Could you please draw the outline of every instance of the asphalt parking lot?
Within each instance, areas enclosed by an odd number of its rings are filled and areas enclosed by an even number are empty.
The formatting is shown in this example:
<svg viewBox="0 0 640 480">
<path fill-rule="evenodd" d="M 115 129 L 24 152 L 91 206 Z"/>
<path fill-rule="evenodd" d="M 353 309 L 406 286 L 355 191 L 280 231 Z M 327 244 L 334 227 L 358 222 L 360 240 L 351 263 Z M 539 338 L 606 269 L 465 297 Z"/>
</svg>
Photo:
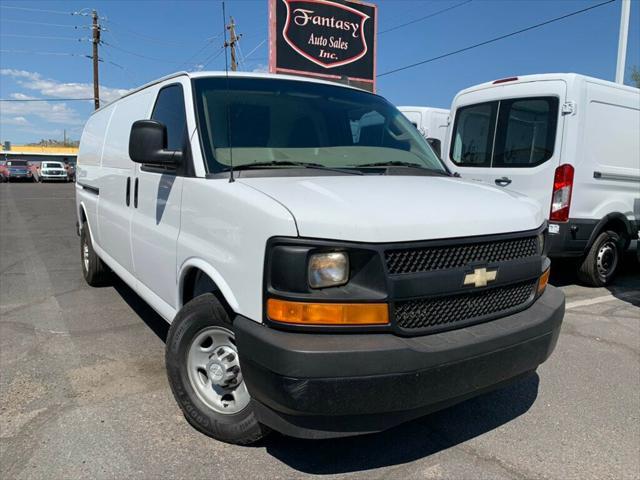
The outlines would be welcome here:
<svg viewBox="0 0 640 480">
<path fill-rule="evenodd" d="M 274 434 L 256 446 L 242 447 L 223 444 L 198 433 L 185 422 L 171 394 L 164 371 L 164 342 L 168 326 L 123 283 L 97 289 L 86 286 L 80 272 L 79 241 L 74 229 L 74 186 L 67 184 L 0 184 L 0 479 L 138 478 L 211 478 L 226 479 L 323 477 L 477 479 L 603 479 L 640 478 L 640 270 L 633 256 L 627 256 L 621 277 L 608 290 L 579 287 L 568 269 L 556 268 L 551 282 L 562 287 L 567 296 L 567 312 L 556 352 L 531 378 L 381 434 L 329 441 L 302 441 Z"/>
</svg>

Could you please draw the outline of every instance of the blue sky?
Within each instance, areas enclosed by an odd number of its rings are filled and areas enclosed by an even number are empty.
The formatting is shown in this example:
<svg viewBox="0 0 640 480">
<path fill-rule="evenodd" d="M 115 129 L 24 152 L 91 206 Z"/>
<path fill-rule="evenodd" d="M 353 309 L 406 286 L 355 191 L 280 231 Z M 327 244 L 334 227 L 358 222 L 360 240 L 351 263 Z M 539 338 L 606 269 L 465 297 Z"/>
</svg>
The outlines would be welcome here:
<svg viewBox="0 0 640 480">
<path fill-rule="evenodd" d="M 174 71 L 199 69 L 214 70 L 224 69 L 224 56 L 220 55 L 222 23 L 221 2 L 212 0 L 202 1 L 9 1 L 1 0 L 0 8 L 0 98 L 73 98 L 91 96 L 91 61 L 82 55 L 90 55 L 89 17 L 69 14 L 87 8 L 97 9 L 107 30 L 102 36 L 107 45 L 101 46 L 100 80 L 103 98 L 113 99 L 124 91 Z M 621 2 L 614 2 L 586 13 L 501 41 L 379 79 L 377 91 L 396 104 L 414 104 L 448 108 L 456 92 L 471 85 L 506 76 L 550 72 L 574 72 L 614 80 Z M 378 73 L 465 47 L 600 2 L 589 0 L 474 0 L 469 3 L 421 22 L 380 35 L 378 46 Z M 42 138 L 61 138 L 65 129 L 69 138 L 79 139 L 83 124 L 92 109 L 92 102 L 2 102 L 0 106 L 0 140 L 18 143 L 36 141 Z M 265 70 L 267 63 L 267 0 L 226 0 L 227 15 L 233 15 L 242 35 L 241 48 L 246 61 L 239 66 L 241 70 Z M 379 0 L 379 31 L 384 30 L 457 4 L 464 0 Z M 631 24 L 626 65 L 640 65 L 640 0 L 632 0 Z"/>
</svg>

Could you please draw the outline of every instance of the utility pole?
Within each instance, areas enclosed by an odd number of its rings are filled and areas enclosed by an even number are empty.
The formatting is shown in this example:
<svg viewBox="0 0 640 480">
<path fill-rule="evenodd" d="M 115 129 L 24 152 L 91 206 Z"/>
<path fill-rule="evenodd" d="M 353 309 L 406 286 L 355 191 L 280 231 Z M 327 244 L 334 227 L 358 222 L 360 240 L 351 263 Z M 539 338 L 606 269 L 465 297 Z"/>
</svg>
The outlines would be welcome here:
<svg viewBox="0 0 640 480">
<path fill-rule="evenodd" d="M 100 108 L 99 89 L 99 73 L 98 64 L 99 60 L 98 53 L 98 46 L 100 42 L 100 26 L 98 22 L 98 15 L 96 10 L 92 10 L 92 44 L 93 50 L 92 54 L 93 68 L 94 101 L 94 106 L 96 110 Z"/>
<path fill-rule="evenodd" d="M 622 0 L 621 5 L 621 15 L 619 35 L 619 39 L 617 61 L 615 81 L 617 83 L 623 84 L 624 82 L 625 66 L 628 34 L 630 11 L 630 0 Z"/>
<path fill-rule="evenodd" d="M 231 71 L 237 71 L 236 48 L 235 50 L 236 45 L 242 36 L 242 34 L 236 36 L 235 25 L 233 18 L 234 17 L 230 17 L 230 24 L 226 27 L 230 32 L 230 38 L 229 42 L 225 42 L 224 47 L 231 47 Z"/>
</svg>

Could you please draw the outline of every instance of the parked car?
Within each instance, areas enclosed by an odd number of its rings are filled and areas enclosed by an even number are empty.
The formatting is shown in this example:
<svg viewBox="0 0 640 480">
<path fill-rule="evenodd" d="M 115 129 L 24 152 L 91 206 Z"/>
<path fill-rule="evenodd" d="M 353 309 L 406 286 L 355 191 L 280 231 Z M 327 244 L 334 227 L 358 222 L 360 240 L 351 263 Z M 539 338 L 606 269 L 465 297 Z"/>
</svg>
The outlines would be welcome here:
<svg viewBox="0 0 640 480">
<path fill-rule="evenodd" d="M 502 79 L 465 89 L 456 95 L 451 108 L 453 121 L 448 138 L 446 164 L 463 177 L 519 192 L 539 201 L 546 210 L 550 223 L 550 257 L 575 257 L 579 261 L 578 276 L 587 285 L 602 286 L 610 283 L 622 261 L 622 254 L 638 237 L 640 224 L 640 90 L 619 84 L 575 74 L 544 74 Z"/>
<path fill-rule="evenodd" d="M 90 285 L 105 284 L 115 272 L 171 325 L 166 342 L 166 363 L 171 389 L 187 420 L 200 431 L 223 441 L 244 444 L 258 440 L 271 428 L 296 437 L 321 438 L 380 431 L 531 374 L 551 354 L 557 340 L 564 311 L 564 294 L 547 284 L 550 263 L 546 255 L 546 221 L 537 203 L 527 198 L 453 177 L 406 117 L 382 97 L 347 86 L 283 75 L 199 72 L 169 76 L 149 84 L 94 112 L 85 126 L 79 149 L 76 193 L 83 276 Z"/>
<path fill-rule="evenodd" d="M 6 165 L 6 161 L 2 160 L 0 162 L 0 182 L 3 183 L 8 182 L 8 178 L 9 174 L 8 169 Z"/>
<path fill-rule="evenodd" d="M 75 181 L 75 167 L 73 163 L 65 163 L 65 168 L 67 171 L 67 173 L 69 181 Z"/>
<path fill-rule="evenodd" d="M 6 165 L 8 170 L 8 181 L 18 180 L 16 179 L 24 180 L 35 181 L 34 177 L 29 167 L 28 161 L 22 160 L 10 159 L 6 161 Z"/>
<path fill-rule="evenodd" d="M 66 182 L 69 181 L 69 178 L 67 170 L 65 166 L 62 162 L 58 161 L 43 161 L 41 164 L 39 173 L 41 181 L 62 181 Z"/>
<path fill-rule="evenodd" d="M 449 123 L 449 110 L 431 107 L 411 106 L 399 106 L 398 110 L 402 112 L 427 140 L 436 153 L 441 156 L 442 145 L 445 140 Z"/>
</svg>

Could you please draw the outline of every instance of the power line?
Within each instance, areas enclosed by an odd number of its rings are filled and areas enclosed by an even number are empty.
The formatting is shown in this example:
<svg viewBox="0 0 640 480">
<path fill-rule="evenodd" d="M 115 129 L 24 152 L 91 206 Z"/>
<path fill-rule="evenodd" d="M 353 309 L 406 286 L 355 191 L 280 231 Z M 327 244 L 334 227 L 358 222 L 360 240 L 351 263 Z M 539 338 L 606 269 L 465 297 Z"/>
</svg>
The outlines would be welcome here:
<svg viewBox="0 0 640 480">
<path fill-rule="evenodd" d="M 462 6 L 469 3 L 474 0 L 466 0 L 461 3 L 445 8 L 427 15 L 395 26 L 378 32 L 378 36 L 379 35 L 393 31 L 422 21 Z"/>
<path fill-rule="evenodd" d="M 77 29 L 82 28 L 86 27 L 67 24 L 60 24 L 44 22 L 25 21 L 21 20 L 9 19 L 0 19 L 0 22 L 12 23 L 25 24 L 45 26 L 60 27 L 67 27 Z"/>
<path fill-rule="evenodd" d="M 49 36 L 32 35 L 20 34 L 6 34 L 2 33 L 4 34 L 0 34 L 1 37 L 5 37 L 28 38 L 42 39 L 55 40 L 66 40 L 81 41 L 81 39 L 71 37 Z"/>
<path fill-rule="evenodd" d="M 0 8 L 7 9 L 27 11 L 45 13 L 54 14 L 71 15 L 72 13 L 73 12 L 68 12 L 55 10 L 39 9 L 37 8 L 21 7 L 1 5 L 0 4 Z"/>
<path fill-rule="evenodd" d="M 221 37 L 223 33 L 219 33 L 219 34 L 207 39 L 206 43 L 197 51 L 181 64 L 180 65 L 180 66 L 185 65 L 192 63 L 192 60 L 195 58 L 210 45 L 216 40 Z"/>
<path fill-rule="evenodd" d="M 381 73 L 376 77 L 381 77 L 395 73 L 438 60 L 447 57 L 470 50 L 513 36 L 568 18 L 594 9 L 616 1 L 617 0 L 608 0 L 601 3 L 563 15 L 516 31 L 493 38 L 470 46 L 466 47 L 444 54 L 411 64 Z"/>
<path fill-rule="evenodd" d="M 260 43 L 255 46 L 244 58 L 244 59 L 246 63 L 246 60 L 266 42 L 266 39 L 263 39 Z"/>
<path fill-rule="evenodd" d="M 43 99 L 37 98 L 39 99 L 0 99 L 0 102 L 53 102 L 74 101 L 93 101 L 95 98 L 57 98 Z"/>
<path fill-rule="evenodd" d="M 216 59 L 224 52 L 225 52 L 225 47 L 221 46 L 216 52 L 203 61 L 202 65 L 202 69 L 203 69 L 212 62 Z"/>
<path fill-rule="evenodd" d="M 121 24 L 110 19 L 107 19 L 106 22 L 110 25 L 115 25 L 117 31 L 140 38 L 149 42 L 171 46 L 183 47 L 187 47 L 191 46 L 191 44 L 169 41 L 160 38 L 154 37 L 131 30 L 125 27 Z"/>
<path fill-rule="evenodd" d="M 148 60 L 157 61 L 165 63 L 172 63 L 176 64 L 181 62 L 176 61 L 172 61 L 156 57 L 152 57 L 141 54 L 127 50 L 113 44 L 106 42 L 102 41 L 101 44 L 112 48 L 120 51 L 124 53 Z"/>
<path fill-rule="evenodd" d="M 20 50 L 0 49 L 0 52 L 5 53 L 27 54 L 42 55 L 65 56 L 70 56 L 91 58 L 91 56 L 82 54 L 71 53 L 65 52 L 51 52 Z"/>
</svg>

